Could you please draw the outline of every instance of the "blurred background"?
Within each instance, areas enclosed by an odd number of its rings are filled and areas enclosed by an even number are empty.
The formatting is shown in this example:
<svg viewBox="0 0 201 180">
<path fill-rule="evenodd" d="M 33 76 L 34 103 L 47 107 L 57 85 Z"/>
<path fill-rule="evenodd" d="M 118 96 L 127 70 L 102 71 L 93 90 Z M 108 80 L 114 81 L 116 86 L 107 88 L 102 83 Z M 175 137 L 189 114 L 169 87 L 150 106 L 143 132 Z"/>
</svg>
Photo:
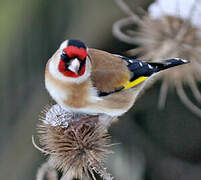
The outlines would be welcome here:
<svg viewBox="0 0 201 180">
<path fill-rule="evenodd" d="M 31 141 L 31 136 L 36 134 L 36 128 L 38 121 L 38 116 L 43 107 L 51 101 L 51 100 L 44 86 L 44 73 L 45 65 L 47 61 L 55 51 L 63 40 L 68 39 L 79 39 L 83 41 L 90 47 L 96 48 L 119 54 L 134 47 L 116 39 L 112 33 L 112 27 L 114 22 L 125 16 L 125 15 L 113 0 L 87 0 L 83 1 L 63 0 L 58 1 L 48 0 L 20 0 L 16 1 L 8 0 L 1 0 L 0 5 L 0 94 L 1 105 L 0 112 L 1 117 L 0 124 L 0 180 L 34 180 L 36 175 L 37 170 L 45 159 L 44 155 L 34 148 Z M 112 141 L 120 143 L 112 148 L 116 152 L 108 158 L 106 165 L 115 178 L 121 180 L 201 180 L 201 119 L 189 111 L 180 101 L 174 90 L 168 92 L 168 99 L 165 109 L 161 110 L 157 109 L 158 97 L 161 82 L 157 81 L 154 85 L 146 91 L 137 101 L 134 108 L 123 116 L 119 121 L 113 124 L 109 130 L 112 137 Z M 139 8 L 145 9 L 154 1 L 148 0 L 126 0 L 133 11 Z M 191 96 L 190 91 L 187 87 L 186 92 Z"/>
</svg>

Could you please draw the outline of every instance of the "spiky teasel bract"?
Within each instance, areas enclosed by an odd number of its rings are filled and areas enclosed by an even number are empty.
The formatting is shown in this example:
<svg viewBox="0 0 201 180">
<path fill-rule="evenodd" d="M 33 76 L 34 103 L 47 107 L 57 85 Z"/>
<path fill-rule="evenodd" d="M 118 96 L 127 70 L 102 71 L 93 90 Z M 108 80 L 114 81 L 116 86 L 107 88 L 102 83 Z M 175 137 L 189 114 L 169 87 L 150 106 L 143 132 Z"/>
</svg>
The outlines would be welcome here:
<svg viewBox="0 0 201 180">
<path fill-rule="evenodd" d="M 52 166 L 61 171 L 65 175 L 69 170 L 73 172 L 76 178 L 81 178 L 82 180 L 83 173 L 90 175 L 95 179 L 94 172 L 98 173 L 98 174 L 104 178 L 112 179 L 103 167 L 103 163 L 107 155 L 113 152 L 107 148 L 111 146 L 109 137 L 106 126 L 99 122 L 99 117 L 90 115 L 83 114 L 79 114 L 75 115 L 62 109 L 59 105 L 53 105 L 50 109 L 46 108 L 44 112 L 45 116 L 41 116 L 41 122 L 38 128 L 40 147 L 36 147 L 49 156 L 49 162 Z"/>
<path fill-rule="evenodd" d="M 186 85 L 190 87 L 195 98 L 199 102 L 201 102 L 201 95 L 197 86 L 197 82 L 201 82 L 201 31 L 200 27 L 195 25 L 195 21 L 192 20 L 193 13 L 190 13 L 196 9 L 194 9 L 195 4 L 193 3 L 190 11 L 189 17 L 182 18 L 179 14 L 174 16 L 174 13 L 157 15 L 154 19 L 150 14 L 147 14 L 141 18 L 138 17 L 134 14 L 127 18 L 121 20 L 115 23 L 113 29 L 114 35 L 121 40 L 133 44 L 138 45 L 139 47 L 129 51 L 127 53 L 132 56 L 136 55 L 140 58 L 144 60 L 151 61 L 156 61 L 156 62 L 160 59 L 164 59 L 173 58 L 177 57 L 190 60 L 192 62 L 185 66 L 176 67 L 168 71 L 161 73 L 159 77 L 163 80 L 161 87 L 159 102 L 159 107 L 163 108 L 165 105 L 167 93 L 169 87 L 175 87 L 178 95 L 183 103 L 194 113 L 201 117 L 201 109 L 194 105 L 191 101 L 187 96 L 184 90 L 183 86 Z M 120 1 L 121 5 L 125 6 L 129 9 L 123 1 Z M 166 1 L 166 3 L 176 3 L 176 1 L 170 1 Z M 132 27 L 137 27 L 137 30 L 133 30 Z M 160 6 L 157 6 L 156 10 L 160 9 Z M 164 13 L 164 9 L 160 11 L 163 11 L 160 13 Z"/>
</svg>

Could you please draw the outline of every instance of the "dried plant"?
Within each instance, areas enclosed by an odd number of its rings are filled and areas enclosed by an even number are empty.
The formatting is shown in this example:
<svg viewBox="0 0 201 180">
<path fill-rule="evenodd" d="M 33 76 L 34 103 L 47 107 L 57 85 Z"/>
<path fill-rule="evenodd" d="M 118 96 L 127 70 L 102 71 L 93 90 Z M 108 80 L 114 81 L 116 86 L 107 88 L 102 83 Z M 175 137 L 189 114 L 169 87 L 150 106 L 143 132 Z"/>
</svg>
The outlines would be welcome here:
<svg viewBox="0 0 201 180">
<path fill-rule="evenodd" d="M 106 126 L 99 122 L 99 116 L 95 116 L 83 114 L 76 114 L 67 111 L 62 108 L 58 105 L 53 105 L 50 109 L 46 108 L 43 113 L 45 113 L 45 116 L 41 116 L 41 122 L 38 128 L 40 147 L 34 144 L 38 149 L 49 156 L 48 163 L 53 167 L 63 172 L 64 176 L 70 172 L 73 172 L 74 176 L 78 178 L 82 179 L 84 173 L 90 176 L 94 179 L 96 179 L 94 174 L 96 173 L 103 177 L 103 179 L 109 180 L 113 178 L 108 174 L 103 166 L 104 161 L 106 156 L 113 152 L 107 148 L 111 146 L 109 136 L 107 132 L 107 126 Z"/>
<path fill-rule="evenodd" d="M 137 45 L 140 47 L 128 51 L 127 54 L 132 56 L 136 55 L 143 60 L 152 61 L 156 61 L 175 57 L 179 57 L 184 59 L 188 59 L 192 62 L 185 66 L 181 66 L 160 74 L 160 78 L 163 80 L 161 87 L 159 99 L 159 107 L 164 108 L 169 87 L 175 87 L 177 93 L 181 100 L 192 112 L 201 117 L 201 109 L 194 104 L 189 98 L 184 90 L 184 85 L 189 86 L 196 100 L 201 104 L 201 94 L 196 83 L 201 81 L 201 27 L 198 21 L 198 13 L 195 8 L 199 5 L 200 8 L 199 0 L 195 1 L 181 1 L 176 5 L 175 9 L 167 8 L 165 9 L 160 6 L 160 3 L 169 3 L 173 6 L 177 1 L 169 1 L 159 0 L 152 4 L 149 9 L 149 13 L 140 18 L 134 14 L 122 0 L 117 0 L 118 5 L 130 16 L 120 20 L 113 25 L 113 34 L 119 39 L 125 42 Z M 188 7 L 184 8 L 186 2 Z M 182 7 L 180 10 L 178 6 Z"/>
</svg>

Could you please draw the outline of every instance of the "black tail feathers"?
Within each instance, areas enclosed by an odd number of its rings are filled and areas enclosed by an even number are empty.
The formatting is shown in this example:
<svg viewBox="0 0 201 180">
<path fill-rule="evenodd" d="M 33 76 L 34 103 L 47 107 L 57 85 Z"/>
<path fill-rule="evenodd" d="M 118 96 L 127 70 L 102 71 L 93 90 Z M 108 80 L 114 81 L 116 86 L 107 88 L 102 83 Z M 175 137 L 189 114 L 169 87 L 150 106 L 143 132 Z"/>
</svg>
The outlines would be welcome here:
<svg viewBox="0 0 201 180">
<path fill-rule="evenodd" d="M 177 66 L 184 64 L 190 63 L 190 61 L 188 60 L 186 60 L 178 58 L 173 58 L 175 59 L 170 59 L 166 60 L 161 63 L 149 62 L 148 64 L 152 66 L 153 67 L 155 72 L 159 72 L 159 71 L 167 69 L 172 67 Z"/>
</svg>

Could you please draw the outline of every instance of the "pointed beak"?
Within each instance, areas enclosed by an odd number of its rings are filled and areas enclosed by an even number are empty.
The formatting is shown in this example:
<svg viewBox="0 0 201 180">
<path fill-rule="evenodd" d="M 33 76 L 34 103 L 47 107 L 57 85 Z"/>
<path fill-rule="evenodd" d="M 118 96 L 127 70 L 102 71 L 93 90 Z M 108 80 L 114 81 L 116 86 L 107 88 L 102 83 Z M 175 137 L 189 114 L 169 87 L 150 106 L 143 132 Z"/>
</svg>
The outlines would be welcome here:
<svg viewBox="0 0 201 180">
<path fill-rule="evenodd" d="M 74 59 L 70 62 L 70 64 L 68 68 L 70 70 L 76 74 L 78 74 L 78 73 L 80 66 L 80 61 L 76 58 Z"/>
</svg>

